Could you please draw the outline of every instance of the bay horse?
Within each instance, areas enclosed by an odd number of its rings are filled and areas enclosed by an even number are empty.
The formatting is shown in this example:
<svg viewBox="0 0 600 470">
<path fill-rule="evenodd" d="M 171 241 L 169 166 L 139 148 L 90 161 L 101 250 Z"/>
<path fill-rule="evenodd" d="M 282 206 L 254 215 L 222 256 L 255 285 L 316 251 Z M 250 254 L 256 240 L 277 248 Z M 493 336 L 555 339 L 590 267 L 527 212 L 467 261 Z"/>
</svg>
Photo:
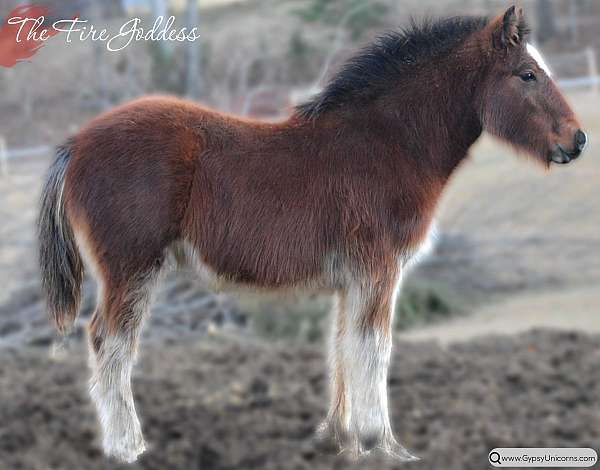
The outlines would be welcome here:
<svg viewBox="0 0 600 470">
<path fill-rule="evenodd" d="M 158 275 L 170 250 L 182 247 L 189 261 L 205 276 L 216 281 L 262 289 L 308 288 L 333 292 L 336 298 L 331 363 L 331 397 L 329 413 L 319 429 L 321 436 L 333 439 L 357 456 L 377 449 L 403 460 L 416 459 L 394 439 L 389 419 L 386 380 L 391 351 L 393 314 L 403 272 L 427 237 L 437 203 L 449 179 L 484 129 L 544 165 L 568 163 L 582 154 L 587 138 L 537 50 L 527 42 L 527 28 L 521 10 L 512 7 L 496 18 L 460 17 L 431 21 L 380 37 L 345 64 L 318 96 L 297 107 L 285 122 L 268 123 L 231 117 L 176 98 L 146 97 L 100 115 L 59 148 L 43 191 L 39 221 L 39 238 L 42 279 L 51 317 L 60 332 L 67 332 L 77 316 L 85 260 L 100 286 L 98 302 L 89 326 L 90 361 L 93 372 L 90 388 L 100 419 L 105 453 L 131 463 L 146 449 L 132 395 L 131 378 L 141 328 Z"/>
</svg>

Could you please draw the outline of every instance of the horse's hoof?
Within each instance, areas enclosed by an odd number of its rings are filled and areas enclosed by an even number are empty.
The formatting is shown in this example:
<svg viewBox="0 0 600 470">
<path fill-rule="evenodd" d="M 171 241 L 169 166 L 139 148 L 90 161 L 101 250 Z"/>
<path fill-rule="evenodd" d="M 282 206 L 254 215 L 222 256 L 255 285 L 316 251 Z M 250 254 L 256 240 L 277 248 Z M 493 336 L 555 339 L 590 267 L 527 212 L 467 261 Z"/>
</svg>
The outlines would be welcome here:
<svg viewBox="0 0 600 470">
<path fill-rule="evenodd" d="M 145 452 L 146 448 L 145 442 L 141 436 L 136 436 L 133 438 L 124 438 L 121 440 L 117 439 L 105 440 L 103 446 L 105 455 L 109 457 L 113 457 L 118 460 L 127 463 L 134 463 L 142 453 Z"/>
<path fill-rule="evenodd" d="M 330 421 L 326 420 L 318 426 L 313 439 L 316 448 L 319 452 L 329 454 L 336 454 L 340 452 L 340 449 L 343 445 L 343 439 L 335 429 L 335 426 Z"/>
<path fill-rule="evenodd" d="M 360 439 L 354 441 L 354 445 L 351 445 L 348 450 L 354 459 L 359 459 L 371 455 L 381 453 L 385 456 L 400 462 L 413 462 L 421 459 L 413 454 L 396 441 L 393 435 L 386 432 L 381 436 L 372 435 L 366 436 L 361 436 Z"/>
<path fill-rule="evenodd" d="M 405 462 L 413 462 L 418 461 L 421 459 L 413 454 L 400 444 L 393 438 L 387 438 L 382 445 L 377 447 L 382 451 L 388 456 L 398 461 Z"/>
</svg>

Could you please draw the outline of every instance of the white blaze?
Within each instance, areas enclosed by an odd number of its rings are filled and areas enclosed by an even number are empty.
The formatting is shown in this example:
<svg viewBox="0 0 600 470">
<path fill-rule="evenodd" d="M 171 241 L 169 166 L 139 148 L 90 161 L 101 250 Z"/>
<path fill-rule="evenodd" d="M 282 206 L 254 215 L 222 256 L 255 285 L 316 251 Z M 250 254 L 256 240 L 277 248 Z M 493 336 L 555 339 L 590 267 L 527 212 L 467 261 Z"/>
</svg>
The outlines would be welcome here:
<svg viewBox="0 0 600 470">
<path fill-rule="evenodd" d="M 543 58 L 538 49 L 529 43 L 527 43 L 526 47 L 527 51 L 532 58 L 536 61 L 538 65 L 547 75 L 551 77 L 552 73 Z"/>
</svg>

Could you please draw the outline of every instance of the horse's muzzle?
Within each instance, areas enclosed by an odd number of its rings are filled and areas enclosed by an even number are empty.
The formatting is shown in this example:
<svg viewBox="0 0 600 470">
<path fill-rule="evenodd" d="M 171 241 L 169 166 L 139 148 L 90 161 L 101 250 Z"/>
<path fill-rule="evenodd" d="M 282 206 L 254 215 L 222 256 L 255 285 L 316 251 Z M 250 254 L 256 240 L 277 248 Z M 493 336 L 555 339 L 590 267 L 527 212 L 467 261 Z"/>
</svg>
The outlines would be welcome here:
<svg viewBox="0 0 600 470">
<path fill-rule="evenodd" d="M 569 163 L 573 160 L 577 159 L 583 152 L 587 144 L 588 139 L 586 133 L 579 129 L 575 132 L 574 143 L 573 149 L 569 151 L 564 148 L 559 144 L 557 145 L 555 149 L 550 156 L 550 160 L 555 163 L 560 164 L 565 164 Z"/>
</svg>

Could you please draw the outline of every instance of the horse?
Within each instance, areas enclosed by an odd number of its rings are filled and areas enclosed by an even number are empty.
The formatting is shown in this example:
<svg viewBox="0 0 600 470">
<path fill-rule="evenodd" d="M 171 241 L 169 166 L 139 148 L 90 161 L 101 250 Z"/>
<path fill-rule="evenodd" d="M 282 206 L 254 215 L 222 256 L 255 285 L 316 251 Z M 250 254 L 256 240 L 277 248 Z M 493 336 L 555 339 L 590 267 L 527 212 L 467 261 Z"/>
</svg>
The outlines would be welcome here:
<svg viewBox="0 0 600 470">
<path fill-rule="evenodd" d="M 105 454 L 131 463 L 146 449 L 132 394 L 131 377 L 142 325 L 160 272 L 173 249 L 178 249 L 203 277 L 222 284 L 264 290 L 300 288 L 331 292 L 335 299 L 330 371 L 331 393 L 329 410 L 317 433 L 322 439 L 333 439 L 341 449 L 360 456 L 376 449 L 406 462 L 417 458 L 394 438 L 388 414 L 387 373 L 392 347 L 392 320 L 403 273 L 427 240 L 437 204 L 452 174 L 468 156 L 470 148 L 485 130 L 549 169 L 552 164 L 567 164 L 581 155 L 588 139 L 536 48 L 527 41 L 528 29 L 522 10 L 512 7 L 496 17 L 457 17 L 429 20 L 384 34 L 359 52 L 337 71 L 319 94 L 293 109 L 286 121 L 271 123 L 231 116 L 174 97 L 145 97 L 105 112 L 58 148 L 42 194 L 39 221 L 39 248 L 42 283 L 51 319 L 60 333 L 67 333 L 76 319 L 85 265 L 99 284 L 98 302 L 88 328 L 91 369 L 90 394 L 99 415 Z"/>
</svg>

